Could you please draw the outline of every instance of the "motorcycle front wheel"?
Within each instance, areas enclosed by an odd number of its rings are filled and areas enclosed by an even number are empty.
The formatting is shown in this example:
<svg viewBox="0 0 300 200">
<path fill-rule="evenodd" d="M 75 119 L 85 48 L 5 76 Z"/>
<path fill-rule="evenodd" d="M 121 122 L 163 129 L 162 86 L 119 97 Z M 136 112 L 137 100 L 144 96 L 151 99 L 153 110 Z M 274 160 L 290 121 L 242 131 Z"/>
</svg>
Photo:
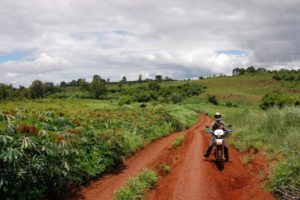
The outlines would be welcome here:
<svg viewBox="0 0 300 200">
<path fill-rule="evenodd" d="M 220 148 L 218 148 L 216 154 L 217 154 L 216 157 L 216 161 L 217 167 L 220 171 L 224 169 L 224 165 L 222 157 L 222 149 Z"/>
</svg>

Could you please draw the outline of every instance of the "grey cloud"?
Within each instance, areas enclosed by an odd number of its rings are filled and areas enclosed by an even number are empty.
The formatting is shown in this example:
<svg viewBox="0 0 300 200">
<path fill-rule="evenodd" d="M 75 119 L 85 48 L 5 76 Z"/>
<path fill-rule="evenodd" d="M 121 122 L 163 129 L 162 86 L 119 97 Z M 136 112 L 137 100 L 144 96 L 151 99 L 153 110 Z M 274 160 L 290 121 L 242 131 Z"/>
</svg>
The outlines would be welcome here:
<svg viewBox="0 0 300 200">
<path fill-rule="evenodd" d="M 149 76 L 159 73 L 177 78 L 187 78 L 216 73 L 230 73 L 232 68 L 253 65 L 274 68 L 283 67 L 299 69 L 300 57 L 299 35 L 300 29 L 300 2 L 295 0 L 279 1 L 268 0 L 262 1 L 255 0 L 247 1 L 232 0 L 222 1 L 171 0 L 157 1 L 142 0 L 138 1 L 124 0 L 99 1 L 95 0 L 82 1 L 78 0 L 59 1 L 41 0 L 16 1 L 2 0 L 0 10 L 0 53 L 9 53 L 25 49 L 34 49 L 33 59 L 23 61 L 12 61 L 0 63 L 1 80 L 7 83 L 22 84 L 28 84 L 34 79 L 39 78 L 43 80 L 57 82 L 79 78 L 88 78 L 96 73 L 113 80 L 119 80 L 122 75 L 127 75 L 129 79 L 136 79 L 139 73 Z M 247 52 L 247 56 L 229 55 L 223 54 L 217 55 L 217 51 L 226 49 L 241 50 Z"/>
</svg>

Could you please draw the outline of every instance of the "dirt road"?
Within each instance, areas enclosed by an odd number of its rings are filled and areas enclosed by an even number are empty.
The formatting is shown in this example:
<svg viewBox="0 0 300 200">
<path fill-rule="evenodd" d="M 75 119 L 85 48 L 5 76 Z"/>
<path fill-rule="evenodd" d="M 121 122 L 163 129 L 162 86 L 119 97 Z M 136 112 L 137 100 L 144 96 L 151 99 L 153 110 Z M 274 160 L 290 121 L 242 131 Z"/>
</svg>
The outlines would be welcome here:
<svg viewBox="0 0 300 200">
<path fill-rule="evenodd" d="M 160 179 L 155 189 L 148 194 L 147 200 L 190 200 L 213 199 L 267 199 L 275 199 L 270 193 L 266 192 L 261 189 L 261 184 L 258 178 L 249 173 L 245 167 L 240 161 L 238 152 L 230 148 L 230 162 L 225 163 L 225 170 L 219 171 L 214 164 L 212 156 L 206 161 L 202 160 L 202 155 L 206 148 L 210 139 L 209 135 L 204 133 L 204 127 L 211 124 L 211 119 L 202 115 L 197 123 L 190 129 L 185 131 L 186 136 L 185 141 L 179 149 L 175 149 L 170 148 L 171 141 L 175 138 L 178 133 L 174 133 L 151 144 L 140 151 L 135 155 L 126 161 L 127 168 L 120 173 L 104 177 L 81 190 L 81 196 L 85 199 L 95 200 L 99 199 L 103 200 L 112 199 L 114 191 L 124 184 L 125 184 L 129 177 L 138 173 L 142 168 L 149 167 L 155 168 L 159 163 L 166 162 L 171 166 L 171 172 Z"/>
<path fill-rule="evenodd" d="M 113 198 L 114 192 L 128 181 L 129 177 L 136 175 L 138 172 L 144 168 L 152 168 L 156 166 L 160 162 L 160 158 L 164 155 L 165 150 L 167 149 L 178 134 L 179 133 L 172 133 L 172 134 L 153 142 L 147 146 L 136 153 L 136 154 L 125 161 L 125 169 L 113 174 L 102 177 L 98 180 L 85 187 L 82 187 L 78 198 L 82 199 L 91 200 L 109 200 Z"/>
</svg>

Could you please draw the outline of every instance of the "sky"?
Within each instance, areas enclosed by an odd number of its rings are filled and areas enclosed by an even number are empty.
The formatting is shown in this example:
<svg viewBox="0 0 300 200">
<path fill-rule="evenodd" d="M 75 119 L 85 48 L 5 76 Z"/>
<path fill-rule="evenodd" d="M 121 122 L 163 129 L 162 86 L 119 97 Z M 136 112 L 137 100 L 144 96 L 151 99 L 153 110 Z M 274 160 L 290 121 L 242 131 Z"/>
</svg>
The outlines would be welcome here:
<svg viewBox="0 0 300 200">
<path fill-rule="evenodd" d="M 278 69 L 283 68 L 300 69 L 300 0 L 251 0 L 247 1 L 233 0 L 216 1 L 216 0 L 111 0 L 104 1 L 94 0 L 63 0 L 59 1 L 47 0 L 28 0 L 24 1 L 0 0 L 0 82 L 8 84 L 28 86 L 35 79 L 57 83 L 85 78 L 89 82 L 94 74 L 98 74 L 103 78 L 115 81 L 121 80 L 122 76 L 126 76 L 128 80 L 136 80 L 140 74 L 145 78 L 152 78 L 158 74 L 178 79 L 195 78 L 201 76 L 216 74 L 231 74 L 233 68 L 253 66 L 271 69 Z"/>
</svg>

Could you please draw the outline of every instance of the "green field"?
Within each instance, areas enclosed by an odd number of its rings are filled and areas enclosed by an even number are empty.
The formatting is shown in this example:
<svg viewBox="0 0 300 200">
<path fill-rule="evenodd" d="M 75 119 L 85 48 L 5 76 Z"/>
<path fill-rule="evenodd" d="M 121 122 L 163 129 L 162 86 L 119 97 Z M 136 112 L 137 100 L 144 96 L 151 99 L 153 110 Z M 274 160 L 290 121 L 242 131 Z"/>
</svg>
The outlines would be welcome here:
<svg viewBox="0 0 300 200">
<path fill-rule="evenodd" d="M 70 87 L 62 92 L 51 94 L 44 98 L 34 99 L 15 99 L 2 101 L 0 105 L 0 162 L 1 166 L 0 195 L 11 199 L 26 198 L 55 198 L 68 188 L 72 189 L 98 177 L 103 173 L 122 166 L 122 159 L 132 154 L 143 146 L 154 140 L 164 136 L 173 131 L 178 131 L 189 127 L 198 120 L 198 113 L 205 113 L 211 116 L 217 111 L 221 112 L 225 121 L 233 125 L 235 134 L 230 141 L 234 147 L 242 151 L 252 148 L 256 148 L 266 153 L 269 159 L 280 158 L 285 158 L 275 166 L 270 177 L 269 186 L 271 190 L 280 187 L 296 187 L 300 186 L 299 165 L 300 159 L 299 155 L 300 145 L 294 141 L 299 141 L 300 116 L 299 107 L 287 106 L 283 109 L 275 108 L 266 111 L 259 108 L 260 101 L 265 94 L 273 90 L 300 100 L 299 81 L 279 81 L 272 79 L 272 75 L 245 75 L 232 77 L 218 77 L 201 80 L 171 81 L 162 82 L 140 83 L 107 84 L 107 94 L 100 99 L 89 99 L 89 94 L 78 87 Z M 207 99 L 214 95 L 218 103 L 214 105 Z"/>
</svg>

